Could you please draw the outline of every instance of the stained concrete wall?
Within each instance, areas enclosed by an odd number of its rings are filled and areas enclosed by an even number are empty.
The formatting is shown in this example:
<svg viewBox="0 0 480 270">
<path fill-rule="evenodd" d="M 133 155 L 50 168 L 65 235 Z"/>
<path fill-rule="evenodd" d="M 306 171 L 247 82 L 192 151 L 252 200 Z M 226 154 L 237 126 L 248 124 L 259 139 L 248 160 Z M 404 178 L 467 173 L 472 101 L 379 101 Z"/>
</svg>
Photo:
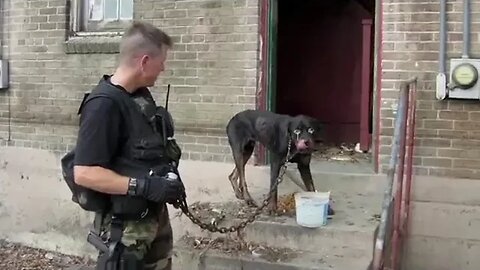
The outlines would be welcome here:
<svg viewBox="0 0 480 270">
<path fill-rule="evenodd" d="M 36 247 L 78 255 L 95 257 L 96 252 L 94 248 L 86 242 L 86 237 L 93 220 L 92 214 L 83 210 L 77 205 L 71 201 L 71 194 L 59 171 L 61 156 L 53 154 L 49 151 L 15 147 L 0 147 L 0 239 L 6 239 Z M 186 187 L 188 204 L 198 201 L 207 202 L 223 202 L 235 200 L 234 194 L 227 177 L 233 168 L 231 164 L 225 163 L 182 160 L 179 169 Z M 260 198 L 268 187 L 269 172 L 268 168 L 261 168 L 247 165 L 247 174 L 249 186 L 252 196 Z M 174 233 L 174 241 L 188 231 L 195 232 L 201 230 L 184 216 L 178 218 L 179 210 L 169 207 L 171 220 Z"/>
<path fill-rule="evenodd" d="M 55 250 L 70 251 L 74 254 L 88 254 L 94 251 L 84 244 L 87 231 L 91 223 L 91 215 L 78 207 L 70 201 L 71 196 L 67 186 L 61 178 L 59 156 L 44 150 L 33 150 L 25 148 L 11 147 L 0 147 L 0 154 L 0 206 L 0 239 L 5 238 L 35 246 Z"/>
<path fill-rule="evenodd" d="M 426 270 L 430 269 L 441 270 L 452 270 L 456 269 L 469 270 L 475 270 L 480 268 L 480 223 L 480 181 L 463 179 L 431 177 L 414 177 L 413 200 L 411 207 L 411 221 L 405 253 L 404 270 Z"/>
</svg>

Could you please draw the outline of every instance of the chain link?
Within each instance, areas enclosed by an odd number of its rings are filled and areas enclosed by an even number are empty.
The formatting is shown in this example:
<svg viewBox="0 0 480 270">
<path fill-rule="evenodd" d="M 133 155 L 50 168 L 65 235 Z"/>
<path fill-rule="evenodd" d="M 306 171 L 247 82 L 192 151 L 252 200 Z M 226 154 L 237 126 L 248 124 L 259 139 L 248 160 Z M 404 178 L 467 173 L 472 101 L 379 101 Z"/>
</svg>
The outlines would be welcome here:
<svg viewBox="0 0 480 270">
<path fill-rule="evenodd" d="M 251 223 L 262 213 L 263 209 L 267 206 L 270 199 L 273 193 L 277 188 L 279 184 L 283 181 L 283 177 L 286 172 L 290 154 L 291 148 L 291 140 L 289 137 L 286 159 L 284 163 L 281 168 L 282 171 L 277 178 L 276 182 L 269 192 L 267 198 L 263 199 L 262 205 L 256 208 L 254 214 L 249 217 L 245 220 L 241 222 L 237 225 L 233 225 L 229 227 L 219 227 L 214 223 L 207 223 L 203 222 L 192 213 L 189 208 L 185 198 L 180 202 L 179 207 L 182 211 L 193 223 L 197 225 L 201 228 L 206 229 L 211 232 L 228 233 L 228 232 L 232 233 L 244 228 L 250 223 Z"/>
</svg>

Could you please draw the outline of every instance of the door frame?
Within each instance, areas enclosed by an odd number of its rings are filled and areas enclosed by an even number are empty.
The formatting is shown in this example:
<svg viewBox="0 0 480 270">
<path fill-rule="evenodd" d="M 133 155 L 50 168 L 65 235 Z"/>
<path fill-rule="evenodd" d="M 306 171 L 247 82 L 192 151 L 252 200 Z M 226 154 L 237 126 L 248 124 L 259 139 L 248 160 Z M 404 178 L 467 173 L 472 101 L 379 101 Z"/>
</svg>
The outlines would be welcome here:
<svg viewBox="0 0 480 270">
<path fill-rule="evenodd" d="M 276 103 L 276 67 L 276 46 L 278 10 L 278 0 L 260 0 L 259 32 L 260 36 L 259 47 L 260 54 L 259 61 L 259 81 L 256 94 L 256 108 L 260 110 L 275 111 Z M 267 149 L 258 142 L 254 150 L 254 165 L 267 165 L 270 159 Z"/>
<path fill-rule="evenodd" d="M 259 19 L 259 62 L 258 85 L 256 93 L 256 108 L 260 110 L 275 111 L 276 104 L 276 69 L 277 59 L 276 55 L 277 49 L 278 0 L 259 0 L 259 7 L 260 14 Z M 375 3 L 374 30 L 373 69 L 373 100 L 372 98 L 373 114 L 372 121 L 373 127 L 370 139 L 371 148 L 373 155 L 373 168 L 376 174 L 379 172 L 380 111 L 381 99 L 382 77 L 382 63 L 383 57 L 382 53 L 383 29 L 383 0 L 376 0 Z M 267 165 L 269 161 L 267 149 L 258 143 L 254 153 L 254 165 Z"/>
<path fill-rule="evenodd" d="M 362 58 L 361 77 L 360 114 L 360 134 L 359 138 L 360 148 L 362 151 L 366 151 L 370 150 L 372 134 L 370 131 L 370 125 L 374 117 L 370 118 L 370 109 L 372 105 L 371 99 L 372 89 L 372 83 L 371 74 L 373 61 L 371 48 L 372 42 L 372 29 L 373 19 L 362 19 Z"/>
</svg>

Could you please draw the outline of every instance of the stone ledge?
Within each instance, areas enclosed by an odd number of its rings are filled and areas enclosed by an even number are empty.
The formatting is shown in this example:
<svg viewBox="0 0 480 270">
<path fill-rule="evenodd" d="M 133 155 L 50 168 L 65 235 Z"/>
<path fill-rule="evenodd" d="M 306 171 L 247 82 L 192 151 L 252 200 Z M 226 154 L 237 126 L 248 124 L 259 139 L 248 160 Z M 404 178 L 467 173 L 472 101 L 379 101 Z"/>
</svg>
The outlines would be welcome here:
<svg viewBox="0 0 480 270">
<path fill-rule="evenodd" d="M 119 47 L 121 36 L 119 35 L 105 35 L 91 36 L 85 35 L 87 36 L 75 36 L 71 37 L 65 42 L 64 47 L 66 54 L 114 54 L 119 52 Z"/>
<path fill-rule="evenodd" d="M 228 253 L 213 249 L 199 250 L 193 248 L 183 242 L 175 244 L 173 263 L 174 269 L 189 269 L 193 270 L 208 269 L 223 269 L 240 270 L 247 269 L 270 270 L 326 270 L 335 269 L 340 270 L 365 269 L 369 262 L 369 257 L 352 258 L 350 257 L 336 256 L 319 252 L 311 252 L 296 250 L 297 254 L 285 260 L 273 261 L 251 254 L 251 252 L 236 252 Z"/>
</svg>

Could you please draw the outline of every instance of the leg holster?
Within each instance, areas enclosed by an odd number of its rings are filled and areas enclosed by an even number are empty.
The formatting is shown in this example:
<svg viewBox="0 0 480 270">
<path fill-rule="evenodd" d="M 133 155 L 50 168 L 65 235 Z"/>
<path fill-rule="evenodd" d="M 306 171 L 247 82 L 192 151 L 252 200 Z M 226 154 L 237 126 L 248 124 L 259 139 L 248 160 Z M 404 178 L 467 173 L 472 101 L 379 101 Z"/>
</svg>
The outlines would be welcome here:
<svg viewBox="0 0 480 270">
<path fill-rule="evenodd" d="M 104 235 L 102 233 L 101 225 L 105 216 L 98 212 L 95 217 L 94 225 L 94 229 L 89 232 L 87 239 L 87 241 L 100 251 L 98 256 L 96 270 L 144 270 L 144 264 L 143 259 L 138 258 L 131 250 L 130 252 L 121 241 L 123 234 L 123 221 L 115 216 L 112 216 L 110 228 L 110 236 L 108 239 L 104 239 Z"/>
</svg>

